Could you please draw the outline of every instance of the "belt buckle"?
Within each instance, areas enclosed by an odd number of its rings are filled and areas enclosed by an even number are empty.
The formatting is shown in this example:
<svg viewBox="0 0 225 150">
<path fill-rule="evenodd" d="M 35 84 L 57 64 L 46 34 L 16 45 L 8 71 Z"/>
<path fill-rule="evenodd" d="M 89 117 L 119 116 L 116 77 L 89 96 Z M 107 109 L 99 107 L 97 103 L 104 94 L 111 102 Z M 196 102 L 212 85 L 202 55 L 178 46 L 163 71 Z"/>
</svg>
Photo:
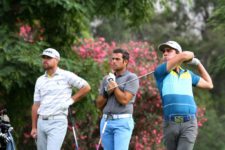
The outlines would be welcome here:
<svg viewBox="0 0 225 150">
<path fill-rule="evenodd" d="M 42 116 L 42 120 L 48 120 L 50 118 L 47 116 Z"/>
<path fill-rule="evenodd" d="M 112 114 L 107 114 L 107 120 L 110 119 L 110 120 L 114 119 Z"/>
<path fill-rule="evenodd" d="M 179 123 L 183 123 L 184 121 L 184 117 L 182 116 L 174 116 L 174 122 Z"/>
</svg>

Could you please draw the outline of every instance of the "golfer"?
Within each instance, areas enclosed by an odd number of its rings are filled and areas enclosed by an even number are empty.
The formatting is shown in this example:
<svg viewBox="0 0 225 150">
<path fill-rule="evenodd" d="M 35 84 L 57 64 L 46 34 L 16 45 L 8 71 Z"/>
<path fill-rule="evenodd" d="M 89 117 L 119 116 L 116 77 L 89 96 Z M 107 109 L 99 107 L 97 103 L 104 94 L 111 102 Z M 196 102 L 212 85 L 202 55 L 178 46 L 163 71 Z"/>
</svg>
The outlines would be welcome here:
<svg viewBox="0 0 225 150">
<path fill-rule="evenodd" d="M 100 90 L 100 94 L 97 99 L 96 103 L 98 108 L 103 109 L 103 115 L 101 121 L 100 127 L 102 138 L 102 145 L 105 150 L 128 150 L 130 141 L 134 126 L 134 121 L 132 116 L 133 112 L 133 106 L 139 86 L 139 81 L 137 78 L 137 75 L 127 70 L 127 66 L 129 61 L 129 53 L 122 49 L 114 49 L 111 60 L 111 67 L 114 72 L 114 74 L 111 73 L 105 77 L 102 83 Z M 120 85 L 120 84 L 133 79 L 137 79 L 132 82 Z"/>
<path fill-rule="evenodd" d="M 158 66 L 155 70 L 154 75 L 156 79 L 158 88 L 161 96 L 163 108 L 163 116 L 164 120 L 163 125 L 163 139 L 167 150 L 192 150 L 195 142 L 198 130 L 198 126 L 196 116 L 197 107 L 194 99 L 192 86 L 195 86 L 200 88 L 209 89 L 213 89 L 213 84 L 211 78 L 205 68 L 197 58 L 194 58 L 194 53 L 189 51 L 182 51 L 181 46 L 177 42 L 173 41 L 169 41 L 159 45 L 159 49 L 163 54 L 163 58 L 164 62 Z M 197 68 L 199 75 L 196 74 L 191 71 L 181 67 L 181 64 L 186 63 L 193 65 Z"/>
<path fill-rule="evenodd" d="M 32 106 L 32 128 L 31 135 L 33 138 L 37 138 L 37 150 L 60 150 L 64 139 L 66 134 L 68 122 L 67 120 L 68 108 L 72 104 L 77 102 L 90 91 L 90 87 L 88 83 L 83 79 L 79 77 L 73 73 L 59 68 L 58 64 L 60 60 L 60 54 L 56 50 L 52 48 L 48 48 L 43 51 L 42 56 L 42 63 L 45 70 L 45 74 L 39 77 L 36 82 L 34 96 L 34 102 Z M 74 87 L 79 89 L 71 98 L 72 92 L 72 88 Z"/>
</svg>

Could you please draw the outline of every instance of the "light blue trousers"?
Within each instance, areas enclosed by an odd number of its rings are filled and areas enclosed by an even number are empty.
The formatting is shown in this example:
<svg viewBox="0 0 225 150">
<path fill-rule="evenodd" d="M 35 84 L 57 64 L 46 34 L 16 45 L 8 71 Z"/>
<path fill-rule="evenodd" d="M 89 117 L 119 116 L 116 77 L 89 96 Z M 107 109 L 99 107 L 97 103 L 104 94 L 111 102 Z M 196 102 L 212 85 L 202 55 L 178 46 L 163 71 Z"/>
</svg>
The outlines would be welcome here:
<svg viewBox="0 0 225 150">
<path fill-rule="evenodd" d="M 107 120 L 107 125 L 103 134 L 102 135 L 102 130 L 105 123 L 106 119 L 102 118 L 101 121 L 100 127 L 102 138 L 102 143 L 104 150 L 128 150 L 130 141 L 134 126 L 134 123 L 133 118 L 126 118 L 110 120 L 111 119 Z"/>
<path fill-rule="evenodd" d="M 37 149 L 40 150 L 60 150 L 66 134 L 68 123 L 67 118 L 63 119 L 53 120 L 43 120 L 39 118 L 38 120 L 37 127 Z"/>
</svg>

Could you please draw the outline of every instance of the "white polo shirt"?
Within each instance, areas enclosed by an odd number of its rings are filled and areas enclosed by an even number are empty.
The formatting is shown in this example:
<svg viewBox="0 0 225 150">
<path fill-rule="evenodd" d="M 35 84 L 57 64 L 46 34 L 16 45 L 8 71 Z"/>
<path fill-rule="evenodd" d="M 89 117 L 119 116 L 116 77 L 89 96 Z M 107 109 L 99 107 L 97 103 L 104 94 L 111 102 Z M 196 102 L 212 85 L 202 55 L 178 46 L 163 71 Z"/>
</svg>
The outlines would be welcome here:
<svg viewBox="0 0 225 150">
<path fill-rule="evenodd" d="M 58 68 L 57 69 L 53 76 L 52 77 L 48 77 L 47 73 L 46 73 L 38 78 L 35 85 L 34 99 L 34 103 L 40 103 L 40 106 L 38 110 L 38 114 L 41 115 L 58 115 L 63 114 L 67 115 L 68 114 L 68 110 L 62 110 L 60 106 L 66 101 L 70 99 L 72 94 L 72 88 L 74 87 L 79 89 L 88 84 L 86 81 L 75 74 L 71 72 Z"/>
</svg>

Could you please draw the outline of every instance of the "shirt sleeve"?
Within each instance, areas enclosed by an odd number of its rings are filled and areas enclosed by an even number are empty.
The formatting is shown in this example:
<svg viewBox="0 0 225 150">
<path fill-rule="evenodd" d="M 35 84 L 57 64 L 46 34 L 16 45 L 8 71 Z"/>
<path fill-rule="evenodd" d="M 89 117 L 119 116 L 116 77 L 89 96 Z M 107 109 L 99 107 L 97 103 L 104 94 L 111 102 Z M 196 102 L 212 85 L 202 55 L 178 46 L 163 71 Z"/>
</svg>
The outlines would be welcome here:
<svg viewBox="0 0 225 150">
<path fill-rule="evenodd" d="M 69 85 L 72 85 L 70 86 L 75 87 L 79 89 L 87 85 L 88 85 L 87 81 L 82 78 L 71 72 L 67 72 L 67 77 Z"/>
<path fill-rule="evenodd" d="M 99 91 L 99 95 L 104 95 L 105 89 L 107 83 L 106 79 L 106 75 L 103 79 L 103 81 L 101 83 Z"/>
<path fill-rule="evenodd" d="M 136 74 L 133 74 L 129 75 L 129 76 L 127 80 L 128 81 L 134 80 L 134 81 L 127 83 L 124 88 L 124 91 L 128 91 L 132 93 L 133 95 L 137 95 L 136 94 L 139 88 L 139 79 L 136 78 L 138 78 Z"/>
<path fill-rule="evenodd" d="M 200 79 L 200 76 L 199 76 L 195 74 L 191 71 L 189 71 L 191 75 L 192 79 L 192 85 L 195 86 L 197 85 Z"/>
<path fill-rule="evenodd" d="M 38 82 L 38 81 L 37 79 L 35 86 L 33 99 L 34 103 L 40 102 L 41 100 L 40 90 Z"/>
<path fill-rule="evenodd" d="M 161 81 L 164 77 L 165 76 L 168 74 L 167 67 L 167 63 L 164 63 L 156 67 L 154 74 L 155 78 L 157 82 Z"/>
</svg>

